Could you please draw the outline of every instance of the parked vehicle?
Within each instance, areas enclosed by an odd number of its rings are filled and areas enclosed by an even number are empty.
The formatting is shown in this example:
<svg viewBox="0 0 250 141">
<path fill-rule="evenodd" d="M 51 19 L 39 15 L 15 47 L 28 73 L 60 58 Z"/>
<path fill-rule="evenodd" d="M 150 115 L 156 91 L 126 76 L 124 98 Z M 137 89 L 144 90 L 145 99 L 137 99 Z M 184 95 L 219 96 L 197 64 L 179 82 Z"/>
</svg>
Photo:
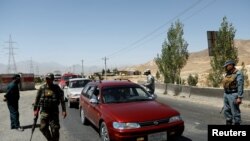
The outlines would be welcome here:
<svg viewBox="0 0 250 141">
<path fill-rule="evenodd" d="M 94 125 L 99 131 L 100 135 L 102 141 L 118 140 L 133 141 L 160 141 L 167 140 L 167 138 L 175 136 L 181 136 L 184 130 L 184 122 L 181 117 L 178 111 L 165 104 L 159 103 L 156 99 L 156 95 L 148 93 L 143 87 L 138 84 L 129 81 L 119 80 L 113 81 L 102 81 L 90 82 L 86 85 L 81 94 L 80 99 L 80 104 L 79 106 L 81 121 L 82 124 L 86 124 L 90 123 Z"/>
<path fill-rule="evenodd" d="M 68 101 L 68 107 L 71 108 L 74 104 L 78 106 L 79 104 L 79 98 L 82 91 L 84 87 L 87 83 L 91 81 L 90 79 L 82 78 L 71 78 L 73 79 L 69 79 L 69 85 L 67 86 L 65 86 L 64 94 L 65 98 L 65 101 Z"/>
<path fill-rule="evenodd" d="M 68 86 L 69 80 L 69 79 L 74 78 L 78 78 L 78 75 L 76 74 L 70 73 L 67 73 L 63 74 L 60 81 L 59 80 L 59 85 L 61 89 L 64 89 L 65 86 Z"/>
<path fill-rule="evenodd" d="M 54 74 L 54 82 L 55 84 L 59 84 L 60 81 L 62 76 L 61 74 Z"/>
</svg>

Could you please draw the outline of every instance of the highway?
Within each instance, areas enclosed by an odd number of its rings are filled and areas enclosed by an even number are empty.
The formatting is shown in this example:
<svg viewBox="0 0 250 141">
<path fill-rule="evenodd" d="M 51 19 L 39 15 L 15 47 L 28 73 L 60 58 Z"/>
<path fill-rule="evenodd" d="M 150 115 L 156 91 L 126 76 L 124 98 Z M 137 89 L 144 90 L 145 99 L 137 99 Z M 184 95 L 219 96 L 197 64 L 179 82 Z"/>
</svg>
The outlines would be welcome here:
<svg viewBox="0 0 250 141">
<path fill-rule="evenodd" d="M 179 111 L 185 123 L 185 130 L 182 137 L 176 139 L 176 141 L 207 141 L 207 125 L 211 125 L 213 124 L 220 125 L 225 124 L 224 117 L 220 112 L 221 108 L 218 103 L 223 101 L 215 101 L 214 104 L 200 103 L 195 101 L 191 101 L 184 98 L 178 98 L 174 96 L 164 95 L 159 92 L 157 99 L 160 102 L 171 106 Z M 30 129 L 33 119 L 33 114 L 31 105 L 34 100 L 36 94 L 36 90 L 31 91 L 22 91 L 20 100 L 19 104 L 20 114 L 20 121 L 21 125 L 25 127 L 25 131 L 21 133 L 9 129 L 9 113 L 5 102 L 2 101 L 3 93 L 0 93 L 0 100 L 1 98 L 0 107 L 1 105 L 0 112 L 0 132 L 1 140 L 10 141 L 16 141 L 25 140 L 29 140 L 31 129 Z M 91 124 L 86 126 L 81 124 L 80 119 L 79 113 L 79 109 L 75 108 L 67 108 L 68 115 L 65 120 L 60 117 L 61 128 L 60 131 L 61 135 L 60 141 L 100 141 L 98 130 L 94 128 Z M 243 124 L 250 125 L 250 116 L 249 112 L 250 108 L 245 108 L 241 107 Z M 37 127 L 34 133 L 33 139 L 37 141 L 46 141 L 45 139 Z M 209 97 L 207 100 L 210 101 Z"/>
<path fill-rule="evenodd" d="M 221 107 L 208 105 L 207 104 L 203 104 L 192 102 L 181 99 L 171 98 L 171 96 L 166 96 L 162 94 L 158 94 L 158 96 L 157 100 L 161 102 L 162 103 L 167 104 L 178 110 L 181 114 L 183 119 L 185 122 L 185 130 L 182 137 L 176 139 L 176 141 L 206 141 L 207 139 L 207 126 L 210 125 L 221 125 L 225 124 L 225 121 L 223 115 L 224 114 L 220 114 Z M 61 123 L 69 133 L 70 138 L 76 141 L 99 141 L 99 135 L 97 129 L 90 125 L 86 126 L 81 124 L 80 120 L 79 111 L 77 108 L 70 108 L 72 109 L 68 109 L 69 115 L 69 117 Z M 243 117 L 242 116 L 243 123 L 241 124 L 250 124 L 250 115 L 246 113 L 242 113 Z M 244 111 L 246 110 L 248 109 L 244 109 Z"/>
</svg>

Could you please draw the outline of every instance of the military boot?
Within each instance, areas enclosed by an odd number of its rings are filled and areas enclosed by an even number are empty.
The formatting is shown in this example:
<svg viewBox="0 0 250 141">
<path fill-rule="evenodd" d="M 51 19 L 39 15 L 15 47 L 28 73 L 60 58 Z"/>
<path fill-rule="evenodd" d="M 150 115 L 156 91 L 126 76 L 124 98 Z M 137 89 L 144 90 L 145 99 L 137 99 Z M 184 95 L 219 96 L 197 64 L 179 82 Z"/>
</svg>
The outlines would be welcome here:
<svg viewBox="0 0 250 141">
<path fill-rule="evenodd" d="M 48 141 L 52 141 L 53 140 L 51 134 L 49 130 L 44 130 L 46 131 L 43 130 L 42 132 L 45 137 L 47 140 Z"/>
</svg>

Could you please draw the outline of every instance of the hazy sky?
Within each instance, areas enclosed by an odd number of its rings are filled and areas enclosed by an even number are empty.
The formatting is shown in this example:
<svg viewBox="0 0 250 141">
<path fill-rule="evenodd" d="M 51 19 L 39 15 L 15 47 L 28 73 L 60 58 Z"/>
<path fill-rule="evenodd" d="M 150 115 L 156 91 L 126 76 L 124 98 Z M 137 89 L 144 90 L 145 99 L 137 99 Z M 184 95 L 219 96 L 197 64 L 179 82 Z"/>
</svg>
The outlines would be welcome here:
<svg viewBox="0 0 250 141">
<path fill-rule="evenodd" d="M 178 19 L 184 24 L 184 38 L 189 44 L 188 48 L 189 52 L 199 51 L 207 48 L 207 36 L 206 31 L 211 30 L 218 30 L 224 16 L 226 16 L 228 20 L 237 29 L 235 39 L 250 39 L 250 0 L 0 0 L 0 63 L 8 64 L 8 46 L 9 36 L 12 35 L 13 44 L 15 55 L 16 62 L 21 61 L 32 60 L 35 62 L 56 62 L 68 66 L 80 64 L 82 59 L 84 60 L 84 65 L 89 66 L 93 65 L 104 66 L 104 60 L 101 58 L 108 57 L 107 64 L 110 67 L 125 65 L 141 64 L 151 60 L 161 53 L 162 44 L 166 37 L 167 32 L 171 25 Z"/>
</svg>

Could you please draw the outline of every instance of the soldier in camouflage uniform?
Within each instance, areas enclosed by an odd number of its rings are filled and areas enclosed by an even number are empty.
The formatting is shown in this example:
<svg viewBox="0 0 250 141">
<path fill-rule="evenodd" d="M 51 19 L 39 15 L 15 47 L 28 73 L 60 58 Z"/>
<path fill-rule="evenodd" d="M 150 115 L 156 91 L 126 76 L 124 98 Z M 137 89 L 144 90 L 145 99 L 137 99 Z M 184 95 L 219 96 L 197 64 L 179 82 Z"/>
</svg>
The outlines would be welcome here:
<svg viewBox="0 0 250 141">
<path fill-rule="evenodd" d="M 54 77 L 55 76 L 51 73 L 50 73 L 46 75 L 46 84 L 42 85 L 38 90 L 34 105 L 34 113 L 35 117 L 37 115 L 39 110 L 40 110 L 40 129 L 41 131 L 48 141 L 59 141 L 59 131 L 60 127 L 59 120 L 59 105 L 61 102 L 62 110 L 62 115 L 64 119 L 67 116 L 66 109 L 64 101 L 64 94 L 62 90 L 61 90 L 59 86 L 53 83 Z M 50 126 L 51 132 L 49 129 Z"/>
<path fill-rule="evenodd" d="M 242 102 L 243 95 L 244 89 L 244 80 L 243 75 L 241 71 L 236 69 L 234 61 L 230 60 L 227 60 L 224 65 L 226 72 L 226 74 L 222 82 L 223 82 L 224 92 L 224 115 L 226 119 L 226 124 L 228 125 L 232 125 L 232 124 L 236 125 L 240 125 L 241 121 L 241 114 L 240 109 L 239 107 Z"/>
</svg>

